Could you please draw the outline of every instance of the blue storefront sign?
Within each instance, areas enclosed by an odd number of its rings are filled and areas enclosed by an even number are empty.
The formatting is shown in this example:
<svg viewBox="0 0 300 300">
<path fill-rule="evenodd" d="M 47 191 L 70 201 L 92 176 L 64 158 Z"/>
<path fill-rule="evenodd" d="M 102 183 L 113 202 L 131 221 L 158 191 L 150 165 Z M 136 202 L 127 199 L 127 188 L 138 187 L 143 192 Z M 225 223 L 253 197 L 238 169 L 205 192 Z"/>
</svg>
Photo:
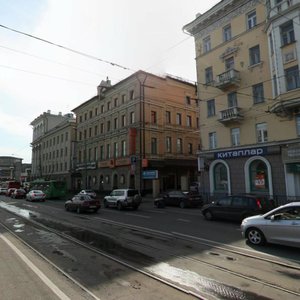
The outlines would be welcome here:
<svg viewBox="0 0 300 300">
<path fill-rule="evenodd" d="M 158 179 L 158 170 L 146 170 L 142 172 L 142 178 L 145 179 Z"/>
<path fill-rule="evenodd" d="M 226 159 L 242 157 L 257 156 L 267 155 L 267 147 L 259 147 L 257 148 L 247 148 L 236 150 L 225 151 L 217 152 L 214 155 L 215 159 Z"/>
</svg>

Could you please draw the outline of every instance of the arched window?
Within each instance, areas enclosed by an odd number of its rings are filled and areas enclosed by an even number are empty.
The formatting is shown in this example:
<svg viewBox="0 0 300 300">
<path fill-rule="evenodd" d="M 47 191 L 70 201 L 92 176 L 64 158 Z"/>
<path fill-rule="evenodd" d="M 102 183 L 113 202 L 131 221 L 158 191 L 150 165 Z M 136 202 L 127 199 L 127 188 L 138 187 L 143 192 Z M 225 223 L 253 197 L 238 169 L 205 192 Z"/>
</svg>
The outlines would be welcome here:
<svg viewBox="0 0 300 300">
<path fill-rule="evenodd" d="M 269 192 L 269 179 L 267 166 L 263 161 L 259 160 L 254 160 L 249 166 L 250 187 L 251 192 Z"/>
<path fill-rule="evenodd" d="M 217 163 L 214 167 L 214 187 L 215 191 L 220 192 L 227 192 L 228 190 L 228 181 L 227 170 L 226 166 L 222 163 Z"/>
</svg>

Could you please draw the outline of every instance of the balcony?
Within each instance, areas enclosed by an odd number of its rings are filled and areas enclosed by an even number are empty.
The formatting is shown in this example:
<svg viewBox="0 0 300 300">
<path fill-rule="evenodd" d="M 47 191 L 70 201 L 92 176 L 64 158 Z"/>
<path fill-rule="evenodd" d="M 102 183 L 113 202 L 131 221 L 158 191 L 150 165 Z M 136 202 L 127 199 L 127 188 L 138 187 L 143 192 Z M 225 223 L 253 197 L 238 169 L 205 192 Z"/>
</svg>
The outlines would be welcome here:
<svg viewBox="0 0 300 300">
<path fill-rule="evenodd" d="M 276 114 L 277 116 L 284 117 L 293 117 L 293 115 L 298 114 L 300 111 L 300 98 L 294 98 L 296 99 L 291 99 L 278 101 L 273 105 L 269 108 L 269 112 L 272 113 Z"/>
<path fill-rule="evenodd" d="M 240 85 L 240 72 L 234 69 L 231 69 L 221 74 L 217 75 L 217 78 L 215 82 L 215 87 L 221 89 L 221 90 L 225 90 L 229 88 L 230 87 L 239 87 Z"/>
<path fill-rule="evenodd" d="M 224 124 L 225 125 L 234 122 L 240 122 L 244 118 L 242 114 L 240 113 L 241 109 L 242 108 L 236 107 L 230 107 L 230 108 L 220 111 L 220 116 L 218 120 L 220 122 Z"/>
</svg>

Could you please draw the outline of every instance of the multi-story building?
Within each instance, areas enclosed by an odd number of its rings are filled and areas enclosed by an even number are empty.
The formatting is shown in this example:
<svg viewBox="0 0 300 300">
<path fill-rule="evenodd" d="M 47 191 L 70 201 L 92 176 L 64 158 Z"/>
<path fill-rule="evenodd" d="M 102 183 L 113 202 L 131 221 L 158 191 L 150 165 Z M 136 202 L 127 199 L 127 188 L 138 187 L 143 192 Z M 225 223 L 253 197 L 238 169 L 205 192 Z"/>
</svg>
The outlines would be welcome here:
<svg viewBox="0 0 300 300">
<path fill-rule="evenodd" d="M 196 98 L 196 88 L 194 84 L 170 76 L 160 77 L 143 71 L 139 71 L 114 85 L 108 80 L 101 83 L 98 88 L 98 94 L 94 97 L 73 109 L 77 122 L 77 188 L 86 187 L 102 191 L 107 191 L 119 187 L 133 187 L 143 191 L 152 191 L 155 195 L 161 190 L 175 188 L 187 189 L 189 184 L 197 175 L 197 159 L 199 122 L 198 117 L 198 102 Z"/>
<path fill-rule="evenodd" d="M 70 190 L 73 188 L 72 179 L 75 148 L 76 126 L 76 122 L 72 113 L 64 115 L 60 113 L 57 115 L 53 114 L 49 111 L 43 113 L 33 121 L 30 123 L 33 127 L 32 154 L 32 162 L 31 179 L 58 180 L 67 182 L 67 186 Z"/>
<path fill-rule="evenodd" d="M 0 156 L 0 183 L 1 181 L 5 181 L 12 180 L 19 181 L 21 180 L 22 166 L 22 158 L 19 158 L 11 156 Z"/>
<path fill-rule="evenodd" d="M 184 26 L 184 30 L 193 36 L 195 41 L 198 89 L 198 97 L 200 101 L 200 125 L 201 147 L 199 154 L 203 185 L 203 191 L 211 195 L 246 192 L 267 194 L 278 199 L 292 199 L 300 195 L 300 146 L 299 142 L 300 126 L 299 70 L 298 66 L 300 54 L 300 31 L 296 31 L 294 27 L 299 26 L 300 1 L 288 1 L 222 0 L 203 15 L 199 14 L 194 21 Z"/>
</svg>

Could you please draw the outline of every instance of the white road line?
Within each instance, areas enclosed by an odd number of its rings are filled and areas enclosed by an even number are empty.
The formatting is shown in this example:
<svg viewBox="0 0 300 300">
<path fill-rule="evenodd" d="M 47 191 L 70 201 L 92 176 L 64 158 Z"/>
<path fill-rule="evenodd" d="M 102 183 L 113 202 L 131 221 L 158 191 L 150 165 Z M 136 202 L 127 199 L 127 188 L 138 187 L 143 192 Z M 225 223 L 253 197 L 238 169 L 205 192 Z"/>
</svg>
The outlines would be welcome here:
<svg viewBox="0 0 300 300">
<path fill-rule="evenodd" d="M 68 296 L 61 291 L 48 277 L 30 261 L 22 252 L 18 249 L 5 237 L 1 234 L 0 233 L 0 238 L 7 243 L 8 246 L 24 261 L 27 265 L 43 282 L 57 295 L 59 299 L 66 300 L 71 300 Z"/>
<path fill-rule="evenodd" d="M 186 219 L 180 219 L 180 218 L 175 221 L 179 221 L 187 223 L 191 223 L 191 221 Z"/>
<path fill-rule="evenodd" d="M 148 219 L 152 218 L 150 216 L 138 215 L 139 214 L 126 213 L 126 215 L 131 216 L 143 218 Z"/>
</svg>

